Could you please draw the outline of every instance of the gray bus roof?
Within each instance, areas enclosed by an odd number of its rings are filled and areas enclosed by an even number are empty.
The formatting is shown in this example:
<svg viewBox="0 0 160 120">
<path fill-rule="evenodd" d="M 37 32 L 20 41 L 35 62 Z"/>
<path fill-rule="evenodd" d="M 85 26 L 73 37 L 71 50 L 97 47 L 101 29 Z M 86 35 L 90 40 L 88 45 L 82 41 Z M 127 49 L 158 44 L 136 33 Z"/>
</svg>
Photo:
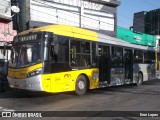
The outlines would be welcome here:
<svg viewBox="0 0 160 120">
<path fill-rule="evenodd" d="M 154 47 L 145 46 L 133 44 L 130 43 L 116 38 L 106 35 L 99 33 L 98 34 L 98 42 L 106 43 L 112 45 L 123 46 L 124 47 L 137 49 L 148 50 L 154 51 L 155 50 Z"/>
</svg>

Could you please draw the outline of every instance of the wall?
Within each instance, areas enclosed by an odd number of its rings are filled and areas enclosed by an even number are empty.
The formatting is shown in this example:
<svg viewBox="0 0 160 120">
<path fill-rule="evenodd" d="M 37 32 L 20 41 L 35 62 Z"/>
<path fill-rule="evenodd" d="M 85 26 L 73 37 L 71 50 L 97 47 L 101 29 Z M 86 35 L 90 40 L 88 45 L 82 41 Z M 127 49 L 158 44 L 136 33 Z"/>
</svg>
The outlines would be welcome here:
<svg viewBox="0 0 160 120">
<path fill-rule="evenodd" d="M 9 51 L 8 56 L 7 58 L 7 53 L 5 57 L 3 54 L 4 45 L 7 41 L 8 42 L 12 41 L 14 37 L 17 33 L 14 29 L 13 31 L 12 25 L 12 21 L 8 22 L 3 22 L 5 21 L 0 20 L 0 59 L 6 59 L 10 57 L 10 53 Z"/>
<path fill-rule="evenodd" d="M 13 37 L 18 33 L 14 30 L 13 30 L 12 26 L 12 22 L 4 22 L 0 21 L 0 41 L 3 41 L 8 42 L 13 40 Z"/>
<path fill-rule="evenodd" d="M 7 20 L 11 20 L 11 6 L 10 8 L 11 4 L 10 1 L 12 0 L 0 0 L 0 18 L 7 19 Z"/>
<path fill-rule="evenodd" d="M 12 41 L 14 36 L 18 33 L 17 32 L 13 30 L 12 26 L 12 22 L 11 9 L 11 0 L 0 0 L 0 47 L 1 47 L 3 46 L 5 42 Z"/>
</svg>

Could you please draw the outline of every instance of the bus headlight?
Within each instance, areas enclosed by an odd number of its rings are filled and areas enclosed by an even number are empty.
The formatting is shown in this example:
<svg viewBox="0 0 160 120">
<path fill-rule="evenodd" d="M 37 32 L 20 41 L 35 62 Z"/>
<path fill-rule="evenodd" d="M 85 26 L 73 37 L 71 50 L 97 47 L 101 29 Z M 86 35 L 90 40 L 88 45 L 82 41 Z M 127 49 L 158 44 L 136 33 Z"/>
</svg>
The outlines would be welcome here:
<svg viewBox="0 0 160 120">
<path fill-rule="evenodd" d="M 28 73 L 27 77 L 30 77 L 41 74 L 42 68 L 37 68 L 39 69 L 36 69 Z"/>
</svg>

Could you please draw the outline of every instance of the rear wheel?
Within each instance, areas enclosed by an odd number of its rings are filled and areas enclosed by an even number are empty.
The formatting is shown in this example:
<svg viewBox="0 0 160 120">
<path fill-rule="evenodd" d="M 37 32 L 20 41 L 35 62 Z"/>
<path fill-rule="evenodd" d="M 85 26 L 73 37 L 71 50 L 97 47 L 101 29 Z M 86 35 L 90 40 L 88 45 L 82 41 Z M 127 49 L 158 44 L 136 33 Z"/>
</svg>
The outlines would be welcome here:
<svg viewBox="0 0 160 120">
<path fill-rule="evenodd" d="M 142 73 L 139 73 L 138 75 L 138 79 L 136 85 L 138 86 L 142 85 L 143 80 L 143 76 Z"/>
<path fill-rule="evenodd" d="M 85 76 L 81 75 L 77 78 L 77 79 L 75 87 L 75 91 L 77 95 L 84 95 L 86 93 L 87 89 L 87 81 Z"/>
</svg>

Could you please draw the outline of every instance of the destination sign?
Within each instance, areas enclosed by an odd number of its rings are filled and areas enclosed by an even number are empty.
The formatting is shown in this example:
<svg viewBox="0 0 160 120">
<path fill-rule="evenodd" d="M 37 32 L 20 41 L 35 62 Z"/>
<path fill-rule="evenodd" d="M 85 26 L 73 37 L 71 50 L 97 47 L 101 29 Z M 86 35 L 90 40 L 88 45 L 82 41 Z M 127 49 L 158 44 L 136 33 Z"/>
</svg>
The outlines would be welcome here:
<svg viewBox="0 0 160 120">
<path fill-rule="evenodd" d="M 40 39 L 41 35 L 36 33 L 37 34 L 29 34 L 21 36 L 17 36 L 14 38 L 14 42 L 24 42 L 29 41 L 38 40 L 39 39 L 40 41 L 39 37 Z"/>
<path fill-rule="evenodd" d="M 18 38 L 19 40 L 19 41 L 23 42 L 23 41 L 36 40 L 37 38 L 37 34 L 33 35 L 31 35 L 23 36 Z"/>
</svg>

